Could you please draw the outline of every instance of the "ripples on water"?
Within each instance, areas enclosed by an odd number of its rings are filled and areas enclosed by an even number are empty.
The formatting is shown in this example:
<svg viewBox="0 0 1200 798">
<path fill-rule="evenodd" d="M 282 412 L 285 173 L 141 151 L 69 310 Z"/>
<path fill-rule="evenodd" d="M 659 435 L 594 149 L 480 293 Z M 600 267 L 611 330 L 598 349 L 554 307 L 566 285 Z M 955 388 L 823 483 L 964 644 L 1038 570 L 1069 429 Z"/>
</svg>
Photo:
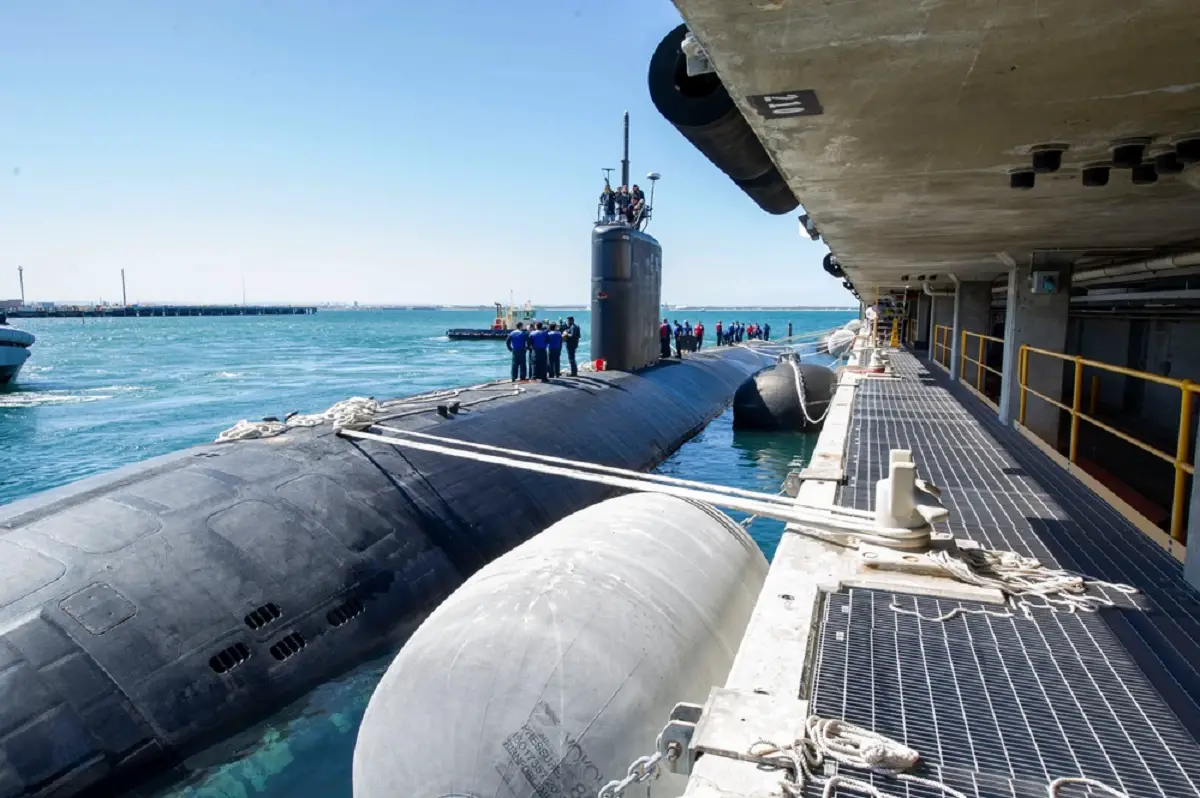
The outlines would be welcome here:
<svg viewBox="0 0 1200 798">
<path fill-rule="evenodd" d="M 501 342 L 450 342 L 442 334 L 446 328 L 485 326 L 489 312 L 361 311 L 290 317 L 210 317 L 19 321 L 39 338 L 16 387 L 0 394 L 0 503 L 144 459 L 208 441 L 239 419 L 320 410 L 351 395 L 396 396 L 505 377 L 509 358 Z M 355 735 L 369 696 L 391 657 L 366 664 L 325 685 L 268 721 L 188 763 L 195 770 L 187 780 L 169 787 L 140 789 L 135 795 L 162 798 L 350 798 L 350 767 Z M 811 455 L 812 436 L 734 432 L 729 410 L 659 467 L 659 473 L 769 492 L 777 491 L 792 459 Z M 791 320 L 796 333 L 841 325 L 849 313 L 743 313 L 736 317 L 770 323 L 777 338 Z M 769 558 L 782 532 L 782 523 L 759 519 L 749 529 Z M 710 331 L 718 317 L 728 322 L 736 314 L 691 311 L 686 318 L 702 318 Z M 589 314 L 573 311 L 586 336 Z"/>
</svg>

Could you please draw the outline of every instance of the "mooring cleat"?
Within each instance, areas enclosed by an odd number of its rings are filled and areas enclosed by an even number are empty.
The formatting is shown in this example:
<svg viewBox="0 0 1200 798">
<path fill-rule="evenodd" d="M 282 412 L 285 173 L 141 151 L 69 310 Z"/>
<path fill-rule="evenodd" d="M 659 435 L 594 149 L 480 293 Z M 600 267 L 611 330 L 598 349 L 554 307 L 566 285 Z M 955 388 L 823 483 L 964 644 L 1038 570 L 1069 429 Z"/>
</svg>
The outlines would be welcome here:
<svg viewBox="0 0 1200 798">
<path fill-rule="evenodd" d="M 929 526 L 948 517 L 949 513 L 940 500 L 940 490 L 916 476 L 916 467 L 910 450 L 892 449 L 889 458 L 889 476 L 876 484 L 876 498 L 875 521 L 877 527 L 888 528 L 918 529 Z"/>
</svg>

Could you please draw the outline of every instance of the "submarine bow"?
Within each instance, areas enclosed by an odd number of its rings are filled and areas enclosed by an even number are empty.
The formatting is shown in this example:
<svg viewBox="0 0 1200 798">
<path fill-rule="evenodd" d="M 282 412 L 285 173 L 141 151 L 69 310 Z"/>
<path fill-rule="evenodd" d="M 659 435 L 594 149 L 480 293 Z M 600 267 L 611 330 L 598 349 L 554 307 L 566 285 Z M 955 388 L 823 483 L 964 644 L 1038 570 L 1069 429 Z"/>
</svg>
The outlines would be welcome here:
<svg viewBox="0 0 1200 798">
<path fill-rule="evenodd" d="M 0 797 L 113 795 L 252 725 L 319 684 L 401 643 L 440 602 L 479 568 L 573 512 L 613 494 L 609 488 L 335 436 L 328 427 L 296 429 L 276 438 L 196 447 L 47 492 L 0 509 Z M 740 347 L 634 373 L 607 372 L 560 384 L 538 385 L 443 419 L 433 409 L 387 422 L 395 426 L 633 469 L 650 469 L 720 412 L 739 384 L 764 364 L 760 356 Z"/>
</svg>

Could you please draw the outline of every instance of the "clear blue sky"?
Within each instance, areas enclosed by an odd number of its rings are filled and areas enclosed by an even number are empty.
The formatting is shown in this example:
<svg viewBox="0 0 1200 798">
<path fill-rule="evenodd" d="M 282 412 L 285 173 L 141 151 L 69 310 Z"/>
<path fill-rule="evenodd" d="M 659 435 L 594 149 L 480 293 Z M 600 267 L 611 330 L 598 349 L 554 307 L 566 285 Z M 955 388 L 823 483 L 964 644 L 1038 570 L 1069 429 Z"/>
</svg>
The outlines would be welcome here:
<svg viewBox="0 0 1200 798">
<path fill-rule="evenodd" d="M 120 300 L 119 268 L 127 269 L 131 301 L 240 302 L 243 278 L 250 301 L 480 303 L 515 297 L 542 303 L 588 300 L 589 234 L 603 166 L 619 167 L 621 113 L 632 112 L 634 177 L 661 171 L 652 231 L 664 245 L 664 302 L 696 304 L 849 304 L 850 296 L 819 268 L 824 247 L 799 235 L 795 213 L 775 218 L 762 212 L 657 114 L 649 100 L 645 73 L 655 45 L 680 20 L 669 0 L 441 0 L 390 2 L 359 0 L 77 0 L 41 0 L 0 5 L 0 297 L 17 295 L 16 266 L 24 264 L 29 299 Z"/>
</svg>

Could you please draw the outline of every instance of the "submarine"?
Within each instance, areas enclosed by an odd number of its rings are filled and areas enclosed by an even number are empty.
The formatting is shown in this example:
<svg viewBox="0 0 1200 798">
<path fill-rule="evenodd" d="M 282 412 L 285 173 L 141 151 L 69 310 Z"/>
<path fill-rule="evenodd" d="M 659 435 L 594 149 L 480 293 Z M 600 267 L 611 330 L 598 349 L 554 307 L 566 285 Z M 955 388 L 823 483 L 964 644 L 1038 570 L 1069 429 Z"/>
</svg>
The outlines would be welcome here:
<svg viewBox="0 0 1200 798">
<path fill-rule="evenodd" d="M 709 503 L 648 493 L 612 497 L 573 513 L 500 556 L 472 576 L 426 619 L 391 663 L 369 701 L 354 748 L 353 798 L 388 798 L 409 793 L 448 798 L 642 795 L 663 798 L 683 794 L 687 780 L 656 765 L 687 749 L 689 736 L 683 727 L 698 720 L 701 703 L 730 671 L 755 603 L 766 582 L 767 561 L 744 527 Z M 684 47 L 686 26 L 678 26 L 663 39 L 650 62 L 650 96 L 666 118 L 766 211 L 783 214 L 797 206 L 792 195 L 716 77 L 688 75 Z M 654 338 L 639 334 L 648 329 L 647 296 L 657 313 L 662 249 L 647 234 L 601 225 L 593 231 L 593 345 L 632 369 L 657 356 Z M 734 422 L 743 428 L 809 431 L 822 424 L 836 381 L 831 368 L 801 361 L 795 351 L 767 359 L 734 389 Z M 684 367 L 746 347 L 719 347 L 681 360 Z M 731 710 L 721 730 L 736 737 L 748 734 Z M 661 366 L 644 373 L 671 373 Z"/>
<path fill-rule="evenodd" d="M 181 770 L 185 759 L 236 735 L 330 679 L 372 658 L 395 651 L 442 601 L 482 567 L 571 514 L 619 493 L 609 487 L 346 438 L 326 422 L 263 438 L 197 446 L 0 506 L 0 798 L 109 796 Z M 605 223 L 593 227 L 593 355 L 606 369 L 540 384 L 496 383 L 379 403 L 378 419 L 398 428 L 639 470 L 650 470 L 724 410 L 738 386 L 771 361 L 746 347 L 728 347 L 658 364 L 656 356 L 662 248 L 644 229 Z"/>
</svg>

